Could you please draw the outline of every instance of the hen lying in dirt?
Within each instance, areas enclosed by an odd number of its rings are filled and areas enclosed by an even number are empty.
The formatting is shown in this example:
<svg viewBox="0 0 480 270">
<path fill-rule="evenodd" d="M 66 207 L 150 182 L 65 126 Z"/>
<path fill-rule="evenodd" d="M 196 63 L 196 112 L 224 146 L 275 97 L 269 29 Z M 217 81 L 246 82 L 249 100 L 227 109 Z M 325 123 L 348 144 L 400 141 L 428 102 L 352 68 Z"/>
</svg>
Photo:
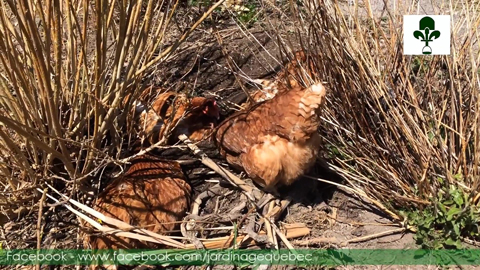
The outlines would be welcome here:
<svg viewBox="0 0 480 270">
<path fill-rule="evenodd" d="M 186 95 L 168 91 L 158 94 L 150 103 L 148 99 L 144 97 L 137 101 L 134 114 L 134 119 L 136 129 L 140 137 L 144 137 L 150 144 L 155 144 L 165 136 L 169 135 L 166 144 L 173 144 L 178 141 L 177 137 L 181 134 L 185 134 L 193 141 L 199 141 L 208 137 L 216 125 L 220 115 L 218 107 L 214 98 L 195 97 L 190 100 Z M 150 93 L 155 91 L 159 92 L 163 90 L 152 87 L 145 91 Z"/>
<path fill-rule="evenodd" d="M 253 106 L 249 110 L 237 112 L 220 124 L 214 135 L 215 142 L 221 153 L 229 163 L 238 169 L 243 169 L 253 180 L 267 191 L 276 193 L 276 187 L 283 185 L 290 185 L 315 162 L 320 143 L 320 139 L 317 129 L 320 123 L 320 112 L 325 101 L 326 90 L 322 84 L 318 83 L 307 88 L 297 85 L 290 90 L 286 88 L 271 99 Z"/>
<path fill-rule="evenodd" d="M 130 224 L 156 233 L 165 234 L 178 227 L 176 222 L 181 221 L 185 214 L 189 210 L 191 197 L 191 187 L 187 182 L 179 164 L 174 161 L 163 160 L 153 156 L 145 156 L 134 159 L 131 166 L 125 174 L 113 180 L 99 196 L 94 205 L 94 209 L 109 217 L 115 218 Z M 156 248 L 157 244 L 111 235 L 86 235 L 84 239 L 85 248 L 98 249 Z"/>
<path fill-rule="evenodd" d="M 94 209 L 108 216 L 156 233 L 165 234 L 173 230 L 189 209 L 191 196 L 191 187 L 186 181 L 182 170 L 178 162 L 159 158 L 152 155 L 145 155 L 134 159 L 128 170 L 121 176 L 113 180 L 98 197 L 94 205 Z M 151 145 L 168 135 L 166 144 L 174 144 L 177 140 L 178 135 L 185 134 L 193 141 L 199 141 L 210 135 L 219 117 L 219 109 L 214 99 L 199 97 L 189 99 L 185 95 L 172 92 L 167 92 L 151 87 L 144 92 L 135 105 L 134 112 L 134 127 L 140 134 L 145 136 Z M 85 248 L 100 249 L 145 248 L 154 248 L 158 245 L 137 240 L 111 235 L 89 235 L 84 238 Z"/>
</svg>

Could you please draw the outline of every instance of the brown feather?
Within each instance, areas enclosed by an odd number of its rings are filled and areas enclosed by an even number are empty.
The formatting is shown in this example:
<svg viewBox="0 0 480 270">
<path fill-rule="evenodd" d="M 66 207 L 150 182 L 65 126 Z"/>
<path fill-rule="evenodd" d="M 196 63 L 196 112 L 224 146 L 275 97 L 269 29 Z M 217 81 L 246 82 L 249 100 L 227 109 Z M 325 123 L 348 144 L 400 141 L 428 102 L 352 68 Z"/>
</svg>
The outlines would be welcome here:
<svg viewBox="0 0 480 270">
<path fill-rule="evenodd" d="M 319 79 L 315 71 L 318 70 L 315 65 L 317 58 L 314 54 L 306 53 L 303 51 L 297 51 L 294 55 L 293 59 L 285 65 L 285 66 L 279 73 L 276 79 L 279 85 L 285 88 L 293 88 L 299 86 L 306 87 L 312 84 L 310 83 Z"/>
<path fill-rule="evenodd" d="M 164 92 L 157 95 L 149 107 L 144 106 L 135 112 L 137 115 L 134 119 L 139 137 L 145 137 L 150 145 L 157 143 L 160 139 L 170 133 L 166 144 L 173 144 L 178 141 L 177 137 L 181 134 L 185 134 L 193 141 L 197 141 L 205 139 L 210 135 L 217 123 L 219 116 L 219 109 L 214 99 L 201 97 L 196 97 L 190 100 L 186 95 L 173 92 Z"/>
<path fill-rule="evenodd" d="M 174 161 L 162 160 L 152 156 L 147 156 L 134 159 L 131 166 L 125 174 L 113 180 L 99 196 L 94 205 L 94 209 L 109 217 L 113 217 L 135 226 L 146 229 L 156 233 L 166 234 L 178 227 L 177 222 L 181 220 L 189 209 L 191 198 L 191 187 L 187 182 L 179 164 Z M 87 235 L 84 239 L 85 248 L 100 249 L 150 248 L 158 248 L 158 245 L 127 238 L 110 235 Z"/>
<path fill-rule="evenodd" d="M 269 192 L 279 185 L 290 185 L 314 163 L 320 143 L 320 139 L 317 130 L 320 123 L 320 112 L 325 99 L 325 88 L 319 83 L 305 89 L 300 86 L 279 94 L 272 99 L 259 104 L 246 111 L 236 113 L 223 122 L 218 128 L 215 134 L 215 141 L 221 153 L 229 163 L 238 168 L 243 168 L 249 175 L 254 180 Z"/>
<path fill-rule="evenodd" d="M 254 92 L 250 95 L 250 100 L 241 105 L 244 108 L 249 108 L 258 103 L 271 99 L 278 94 L 285 92 L 297 87 L 309 87 L 313 81 L 318 81 L 319 79 L 315 71 L 317 70 L 315 65 L 316 55 L 306 53 L 303 51 L 297 51 L 294 55 L 293 59 L 288 62 L 284 66 L 273 80 L 263 79 L 254 81 L 262 87 Z"/>
</svg>

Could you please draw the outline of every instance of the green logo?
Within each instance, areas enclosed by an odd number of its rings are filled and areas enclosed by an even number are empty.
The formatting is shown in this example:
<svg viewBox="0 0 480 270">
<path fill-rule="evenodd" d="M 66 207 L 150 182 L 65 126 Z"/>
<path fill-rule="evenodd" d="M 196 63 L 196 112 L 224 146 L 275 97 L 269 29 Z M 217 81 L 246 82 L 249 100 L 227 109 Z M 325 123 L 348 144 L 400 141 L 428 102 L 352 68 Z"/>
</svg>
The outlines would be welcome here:
<svg viewBox="0 0 480 270">
<path fill-rule="evenodd" d="M 419 30 L 414 31 L 413 35 L 416 39 L 420 39 L 423 42 L 425 42 L 425 45 L 422 50 L 422 53 L 428 55 L 432 53 L 432 50 L 429 45 L 429 42 L 432 42 L 440 37 L 440 32 L 437 30 L 435 30 L 435 21 L 430 17 L 426 16 L 421 19 L 419 23 Z"/>
</svg>

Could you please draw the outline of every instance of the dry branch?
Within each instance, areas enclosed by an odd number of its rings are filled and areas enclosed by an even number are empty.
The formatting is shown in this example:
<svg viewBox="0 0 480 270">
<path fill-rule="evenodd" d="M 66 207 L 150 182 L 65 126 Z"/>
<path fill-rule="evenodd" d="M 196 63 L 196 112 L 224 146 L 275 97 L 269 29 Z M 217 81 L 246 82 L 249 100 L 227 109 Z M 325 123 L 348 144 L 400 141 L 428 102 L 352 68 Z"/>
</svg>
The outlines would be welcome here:
<svg viewBox="0 0 480 270">
<path fill-rule="evenodd" d="M 334 237 L 328 238 L 323 237 L 319 237 L 307 240 L 295 241 L 295 244 L 302 246 L 308 246 L 316 244 L 333 244 L 338 245 L 342 247 L 347 247 L 351 243 L 365 242 L 368 241 L 386 236 L 394 234 L 407 232 L 405 228 L 400 228 L 391 230 L 374 234 L 355 238 L 349 240 L 341 241 Z"/>
<path fill-rule="evenodd" d="M 262 192 L 256 188 L 249 185 L 239 178 L 227 170 L 219 166 L 194 144 L 190 141 L 186 135 L 182 134 L 178 138 L 186 144 L 192 151 L 196 155 L 200 157 L 202 163 L 210 168 L 216 172 L 228 181 L 235 187 L 239 187 L 250 200 L 254 202 L 258 201 L 262 196 Z"/>
<path fill-rule="evenodd" d="M 106 217 L 102 214 L 89 207 L 79 203 L 72 199 L 70 199 L 53 188 L 49 187 L 55 192 L 67 200 L 62 205 L 79 217 L 101 232 L 108 234 L 113 234 L 120 237 L 125 237 L 145 241 L 161 244 L 177 248 L 187 249 L 198 248 L 223 248 L 231 246 L 233 238 L 231 236 L 209 239 L 198 239 L 192 234 L 194 225 L 186 226 L 182 229 L 184 236 L 195 243 L 185 245 L 176 241 L 171 237 L 160 235 L 144 229 L 139 229 L 124 222 L 113 218 Z M 293 238 L 305 236 L 309 233 L 309 229 L 301 224 L 297 224 L 290 226 L 284 225 L 285 235 L 274 225 L 280 236 L 284 242 L 288 238 Z M 247 247 L 253 244 L 262 245 L 263 241 L 257 242 L 253 239 L 250 241 L 243 241 L 246 235 L 240 235 L 236 238 L 238 243 L 241 243 L 240 247 Z M 69 203 L 73 204 L 101 221 L 100 223 L 77 210 L 72 207 Z M 36 189 L 40 192 L 57 203 L 60 203 L 57 199 L 40 189 Z M 113 225 L 117 228 L 107 226 L 107 224 Z M 260 232 L 259 235 L 265 235 L 265 232 Z M 193 222 L 192 219 L 184 224 Z"/>
<path fill-rule="evenodd" d="M 144 229 L 139 229 L 131 225 L 120 220 L 108 217 L 101 213 L 66 196 L 62 194 L 52 187 L 49 186 L 53 191 L 67 200 L 67 202 L 72 204 L 84 211 L 90 214 L 104 223 L 116 226 L 118 229 L 105 226 L 95 221 L 84 214 L 74 209 L 69 204 L 62 204 L 68 209 L 84 220 L 97 229 L 103 232 L 120 236 L 152 242 L 163 244 L 178 248 L 184 248 L 184 244 L 174 240 L 167 236 L 157 234 Z M 47 194 L 48 197 L 58 202 L 55 198 Z M 131 231 L 136 233 L 125 232 L 123 231 Z M 42 190 L 38 189 L 38 191 L 43 192 Z"/>
<path fill-rule="evenodd" d="M 230 236 L 225 236 L 227 237 L 222 237 L 214 238 L 206 240 L 201 240 L 206 249 L 210 249 L 227 248 L 235 246 Z M 309 232 L 308 228 L 301 229 L 300 226 L 296 228 L 288 229 L 285 230 L 285 235 L 292 235 L 286 238 L 293 239 L 299 237 L 307 236 Z M 245 248 L 249 247 L 253 245 L 261 245 L 261 243 L 256 243 L 254 239 L 250 238 L 251 239 L 245 239 L 250 236 L 246 234 L 241 234 L 237 236 L 237 243 L 240 243 L 237 248 Z M 192 244 L 187 244 L 185 249 L 194 249 L 196 245 Z M 258 233 L 261 236 L 265 236 L 266 234 L 263 230 Z"/>
<path fill-rule="evenodd" d="M 308 235 L 310 234 L 310 229 L 303 223 L 294 223 L 292 224 L 283 224 L 282 226 L 282 230 L 284 233 L 287 239 L 292 239 Z"/>
</svg>

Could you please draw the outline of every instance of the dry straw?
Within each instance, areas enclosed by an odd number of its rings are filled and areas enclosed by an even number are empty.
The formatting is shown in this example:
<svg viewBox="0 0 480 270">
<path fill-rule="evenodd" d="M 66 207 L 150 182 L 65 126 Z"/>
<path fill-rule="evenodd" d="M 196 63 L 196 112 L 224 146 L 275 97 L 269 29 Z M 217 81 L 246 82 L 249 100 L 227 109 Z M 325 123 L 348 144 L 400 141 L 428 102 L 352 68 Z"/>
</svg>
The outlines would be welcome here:
<svg viewBox="0 0 480 270">
<path fill-rule="evenodd" d="M 311 80 L 324 80 L 329 90 L 328 102 L 321 131 L 324 141 L 324 150 L 336 170 L 346 179 L 349 190 L 364 197 L 369 196 L 368 201 L 381 202 L 395 219 L 402 219 L 397 214 L 398 208 L 422 208 L 438 195 L 441 189 L 453 185 L 471 194 L 471 199 L 478 194 L 480 153 L 479 121 L 480 117 L 480 66 L 479 42 L 480 6 L 479 1 L 432 1 L 437 14 L 451 14 L 452 42 L 450 56 L 403 56 L 402 15 L 413 14 L 424 14 L 418 1 L 402 1 L 384 2 L 387 8 L 376 10 L 373 1 L 326 1 L 320 4 L 312 0 L 305 0 L 302 5 L 290 5 L 298 26 L 294 28 L 294 35 L 287 36 L 280 34 L 289 28 L 287 24 L 275 25 L 280 45 L 288 52 L 298 49 L 296 44 L 314 55 L 317 77 Z"/>
<path fill-rule="evenodd" d="M 127 143 L 124 130 L 127 114 L 135 98 L 139 96 L 142 79 L 148 75 L 154 67 L 169 57 L 192 32 L 223 0 L 216 3 L 185 32 L 176 39 L 170 23 L 180 1 L 130 0 L 120 1 L 97 0 L 93 1 L 83 0 L 6 0 L 0 2 L 0 181 L 3 191 L 0 197 L 0 206 L 7 215 L 21 204 L 31 204 L 39 195 L 34 188 L 42 186 L 44 182 L 53 183 L 64 182 L 72 194 L 90 178 L 99 174 L 104 167 L 119 159 L 122 152 L 122 146 Z"/>
</svg>

